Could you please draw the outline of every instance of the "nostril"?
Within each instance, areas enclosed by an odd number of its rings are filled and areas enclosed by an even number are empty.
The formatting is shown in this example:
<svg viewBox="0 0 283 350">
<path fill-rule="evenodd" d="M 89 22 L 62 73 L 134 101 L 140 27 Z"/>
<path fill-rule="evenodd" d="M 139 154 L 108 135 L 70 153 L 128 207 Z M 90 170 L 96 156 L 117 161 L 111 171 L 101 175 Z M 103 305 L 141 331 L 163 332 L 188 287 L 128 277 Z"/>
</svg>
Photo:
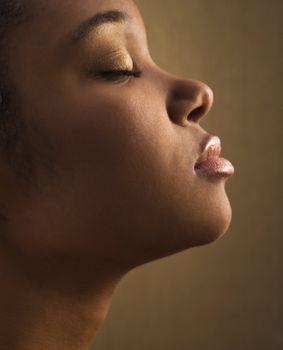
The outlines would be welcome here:
<svg viewBox="0 0 283 350">
<path fill-rule="evenodd" d="M 191 112 L 190 112 L 188 116 L 188 120 L 194 122 L 198 122 L 201 118 L 204 113 L 205 107 L 205 106 L 201 105 L 203 106 L 200 106 L 196 108 Z"/>
<path fill-rule="evenodd" d="M 170 87 L 166 102 L 167 106 L 167 111 L 169 116 L 171 120 L 180 125 L 186 126 L 190 123 L 200 123 L 201 119 L 209 112 L 212 106 L 213 102 L 213 92 L 210 87 L 203 83 L 195 80 L 173 79 L 170 76 Z"/>
</svg>

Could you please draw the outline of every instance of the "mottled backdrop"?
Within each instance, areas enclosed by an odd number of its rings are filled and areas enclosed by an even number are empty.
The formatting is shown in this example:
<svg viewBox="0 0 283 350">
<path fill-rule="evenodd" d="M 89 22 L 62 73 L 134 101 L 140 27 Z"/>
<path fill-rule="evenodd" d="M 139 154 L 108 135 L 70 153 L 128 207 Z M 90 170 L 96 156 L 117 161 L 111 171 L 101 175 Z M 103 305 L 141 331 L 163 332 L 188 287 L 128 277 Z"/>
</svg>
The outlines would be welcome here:
<svg viewBox="0 0 283 350">
<path fill-rule="evenodd" d="M 282 75 L 282 24 L 283 0 L 139 0 L 137 3 L 145 19 L 152 56 L 160 66 L 178 75 L 201 80 L 211 86 L 215 94 L 215 104 L 210 114 L 203 123 L 203 127 L 213 134 L 219 135 L 223 142 L 224 155 L 234 163 L 237 174 L 226 184 L 233 208 L 233 221 L 227 235 L 211 245 L 186 251 L 177 255 L 148 264 L 132 271 L 120 284 L 115 294 L 109 315 L 94 344 L 94 349 L 99 350 L 277 350 L 283 349 L 283 284 L 282 175 L 283 128 Z"/>
</svg>

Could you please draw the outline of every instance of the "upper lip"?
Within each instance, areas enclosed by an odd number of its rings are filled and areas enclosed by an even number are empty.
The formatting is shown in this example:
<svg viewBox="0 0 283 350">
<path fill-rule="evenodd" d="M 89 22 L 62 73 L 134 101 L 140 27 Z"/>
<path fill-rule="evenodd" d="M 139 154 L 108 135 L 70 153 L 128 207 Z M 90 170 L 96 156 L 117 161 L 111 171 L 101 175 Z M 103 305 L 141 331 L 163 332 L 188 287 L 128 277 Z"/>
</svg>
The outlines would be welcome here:
<svg viewBox="0 0 283 350">
<path fill-rule="evenodd" d="M 198 159 L 196 163 L 196 165 L 204 161 L 209 157 L 219 157 L 221 153 L 221 141 L 219 137 L 217 136 L 213 136 L 209 135 L 204 141 L 202 148 L 202 153 Z"/>
</svg>

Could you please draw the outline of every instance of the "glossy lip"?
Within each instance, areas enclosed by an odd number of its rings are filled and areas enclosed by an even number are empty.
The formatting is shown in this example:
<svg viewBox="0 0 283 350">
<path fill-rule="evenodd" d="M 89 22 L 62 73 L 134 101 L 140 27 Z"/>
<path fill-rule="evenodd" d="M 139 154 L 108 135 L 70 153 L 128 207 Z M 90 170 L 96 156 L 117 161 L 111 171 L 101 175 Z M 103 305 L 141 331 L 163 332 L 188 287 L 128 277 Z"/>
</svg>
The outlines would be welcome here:
<svg viewBox="0 0 283 350">
<path fill-rule="evenodd" d="M 194 168 L 196 172 L 200 175 L 208 176 L 209 177 L 213 176 L 220 177 L 228 177 L 234 175 L 234 168 L 230 161 L 224 158 L 220 157 L 221 151 L 222 150 L 220 137 L 214 136 L 209 135 L 206 139 L 204 143 L 202 148 L 203 150 L 201 155 L 196 162 Z"/>
</svg>

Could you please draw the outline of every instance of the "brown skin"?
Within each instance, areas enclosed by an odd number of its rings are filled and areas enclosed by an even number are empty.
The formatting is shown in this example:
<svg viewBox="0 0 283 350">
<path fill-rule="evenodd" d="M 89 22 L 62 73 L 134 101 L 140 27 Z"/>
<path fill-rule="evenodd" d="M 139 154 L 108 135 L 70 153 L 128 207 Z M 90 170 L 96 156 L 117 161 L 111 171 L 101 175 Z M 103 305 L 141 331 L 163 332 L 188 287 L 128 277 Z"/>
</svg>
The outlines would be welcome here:
<svg viewBox="0 0 283 350">
<path fill-rule="evenodd" d="M 0 210 L 9 219 L 3 222 L 0 242 L 1 290 L 0 348 L 21 349 L 37 349 L 84 350 L 89 348 L 99 327 L 106 316 L 113 292 L 120 279 L 131 269 L 146 262 L 166 256 L 191 247 L 212 242 L 225 233 L 231 221 L 231 209 L 225 190 L 226 177 L 211 180 L 198 176 L 194 170 L 194 165 L 201 152 L 201 147 L 208 135 L 198 123 L 210 110 L 213 100 L 211 88 L 200 82 L 176 77 L 159 68 L 152 60 L 148 51 L 145 30 L 141 16 L 131 0 L 91 0 L 60 2 L 53 0 L 37 1 L 37 15 L 10 34 L 12 78 L 22 105 L 22 117 L 28 127 L 21 143 L 21 153 L 29 162 L 29 183 L 17 176 L 3 159 L 0 164 L 1 194 Z M 129 24 L 108 24 L 75 47 L 68 47 L 66 39 L 82 22 L 93 14 L 114 8 L 127 12 L 131 19 Z M 97 76 L 102 70 L 131 69 L 133 64 L 143 72 L 140 78 L 123 76 L 116 81 L 103 80 Z M 86 74 L 90 69 L 95 73 L 91 76 Z M 118 50 L 119 54 L 114 55 L 112 50 Z"/>
</svg>

